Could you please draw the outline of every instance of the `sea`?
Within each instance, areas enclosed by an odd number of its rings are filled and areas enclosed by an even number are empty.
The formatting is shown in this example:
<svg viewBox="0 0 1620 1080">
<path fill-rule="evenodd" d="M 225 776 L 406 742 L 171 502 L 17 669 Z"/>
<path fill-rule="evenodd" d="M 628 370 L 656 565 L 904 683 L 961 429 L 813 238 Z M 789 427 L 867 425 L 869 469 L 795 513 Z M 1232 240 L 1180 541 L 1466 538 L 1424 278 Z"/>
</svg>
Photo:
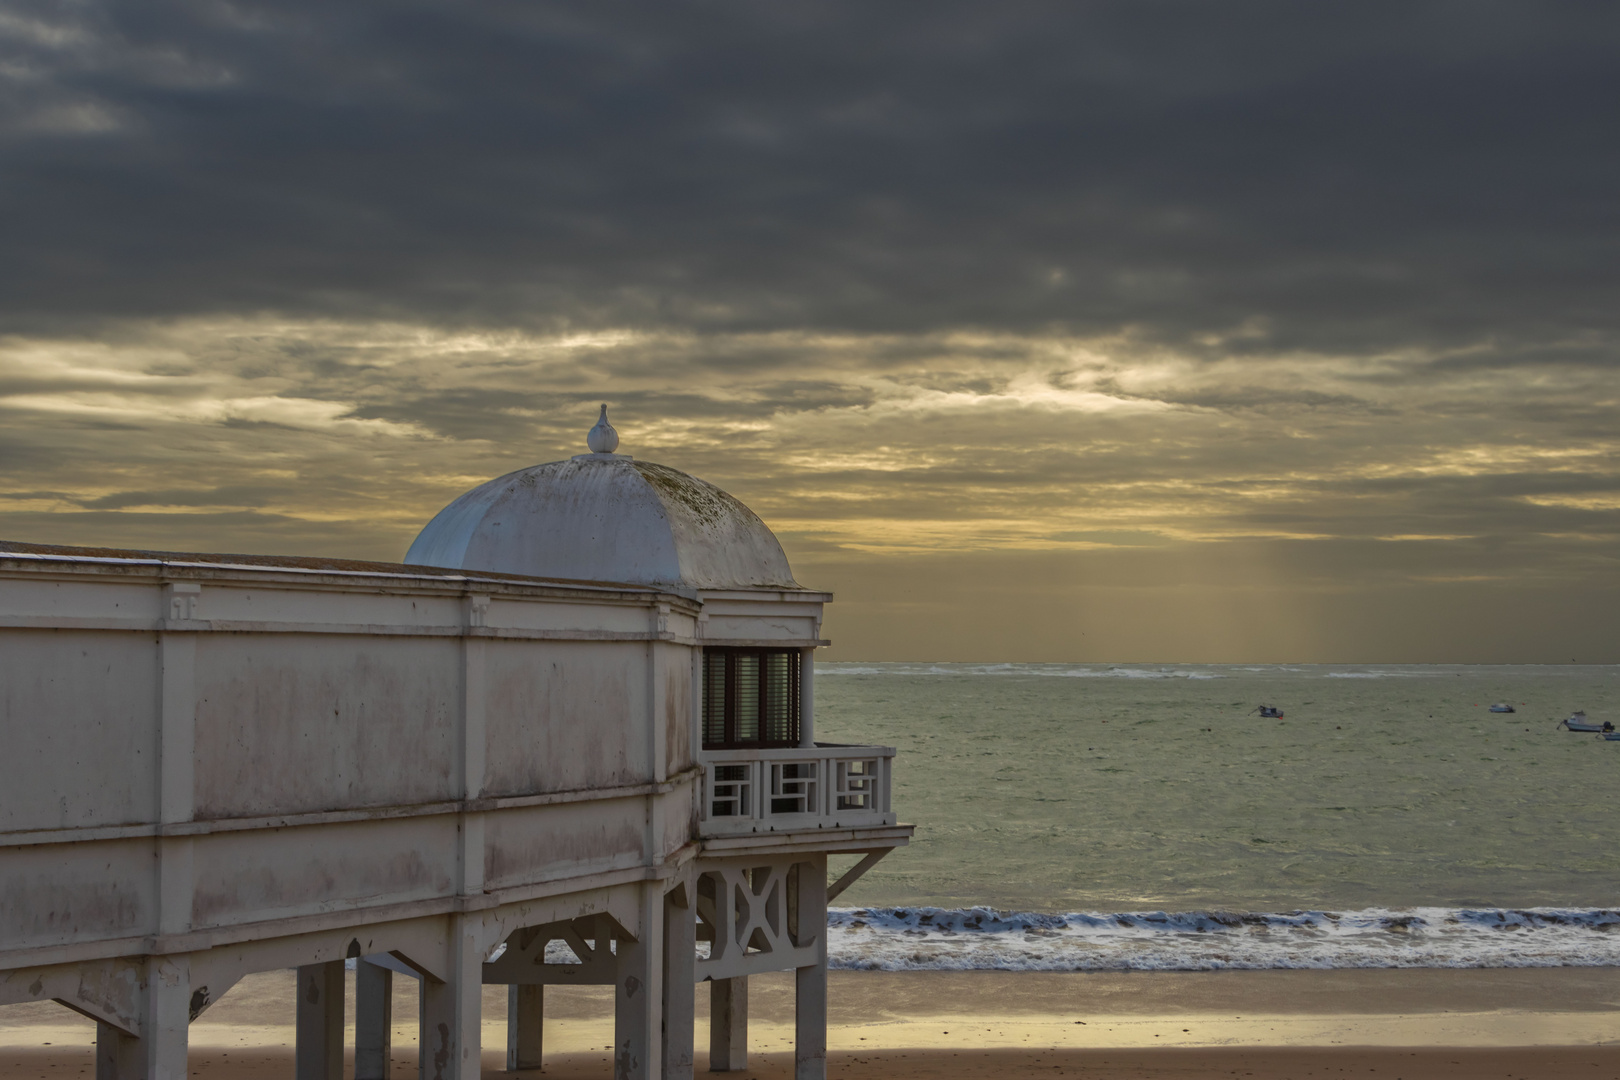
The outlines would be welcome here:
<svg viewBox="0 0 1620 1080">
<path fill-rule="evenodd" d="M 830 963 L 845 969 L 1099 971 L 1383 967 L 1536 967 L 1620 965 L 1620 821 L 1611 802 L 1620 786 L 1620 744 L 1557 727 L 1574 710 L 1620 723 L 1620 666 L 938 664 L 822 662 L 814 675 L 818 740 L 895 746 L 893 809 L 917 830 L 912 844 L 891 854 L 834 903 L 829 937 Z M 1513 705 L 1513 715 L 1487 711 L 1497 701 Z M 1276 706 L 1282 718 L 1261 717 L 1259 705 Z"/>
</svg>

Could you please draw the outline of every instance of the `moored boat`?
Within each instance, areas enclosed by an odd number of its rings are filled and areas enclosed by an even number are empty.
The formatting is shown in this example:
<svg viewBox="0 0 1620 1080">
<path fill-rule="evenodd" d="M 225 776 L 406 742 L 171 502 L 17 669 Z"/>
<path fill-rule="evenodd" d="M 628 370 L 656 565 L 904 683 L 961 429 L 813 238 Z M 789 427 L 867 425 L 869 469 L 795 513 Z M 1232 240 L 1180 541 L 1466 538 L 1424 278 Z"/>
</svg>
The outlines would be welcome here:
<svg viewBox="0 0 1620 1080">
<path fill-rule="evenodd" d="M 1607 722 L 1600 724 L 1589 721 L 1584 711 L 1578 710 L 1560 722 L 1559 726 L 1564 727 L 1571 732 L 1594 733 L 1614 730 L 1612 723 Z"/>
<path fill-rule="evenodd" d="M 1255 710 L 1251 710 L 1251 713 L 1257 713 L 1263 718 L 1284 718 L 1284 713 L 1280 708 L 1267 705 L 1260 705 Z"/>
<path fill-rule="evenodd" d="M 1516 712 L 1516 709 L 1508 703 L 1500 702 L 1490 706 L 1488 711 L 1492 713 L 1512 714 Z"/>
</svg>

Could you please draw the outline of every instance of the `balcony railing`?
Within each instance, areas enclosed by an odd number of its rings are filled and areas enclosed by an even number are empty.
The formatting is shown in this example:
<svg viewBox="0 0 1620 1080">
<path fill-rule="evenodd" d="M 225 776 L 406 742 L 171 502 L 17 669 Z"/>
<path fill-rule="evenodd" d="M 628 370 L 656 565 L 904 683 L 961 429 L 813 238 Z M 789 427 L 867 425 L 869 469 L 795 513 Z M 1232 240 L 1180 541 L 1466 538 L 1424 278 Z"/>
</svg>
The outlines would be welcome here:
<svg viewBox="0 0 1620 1080">
<path fill-rule="evenodd" d="M 810 748 L 704 750 L 701 757 L 704 770 L 703 834 L 710 835 L 895 825 L 890 803 L 893 748 L 819 743 Z"/>
</svg>

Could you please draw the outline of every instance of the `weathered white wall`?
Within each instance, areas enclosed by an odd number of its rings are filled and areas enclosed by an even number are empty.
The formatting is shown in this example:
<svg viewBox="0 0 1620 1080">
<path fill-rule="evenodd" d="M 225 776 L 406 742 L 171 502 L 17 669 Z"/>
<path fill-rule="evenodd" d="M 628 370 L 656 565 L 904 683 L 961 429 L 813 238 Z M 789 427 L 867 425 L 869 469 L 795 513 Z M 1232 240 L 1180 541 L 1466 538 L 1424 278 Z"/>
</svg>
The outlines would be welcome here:
<svg viewBox="0 0 1620 1080">
<path fill-rule="evenodd" d="M 456 639 L 336 634 L 203 634 L 198 635 L 196 665 L 196 817 L 224 818 L 430 802 L 456 797 L 453 768 L 461 706 L 460 642 Z"/>
<path fill-rule="evenodd" d="M 25 559 L 0 555 L 0 938 L 0 968 L 104 944 L 110 955 L 138 952 L 154 934 L 186 944 L 187 936 L 255 926 L 281 934 L 336 911 L 437 912 L 449 901 L 571 882 L 596 888 L 594 876 L 645 870 L 695 842 L 698 774 L 691 761 L 691 679 L 699 603 L 652 589 L 572 587 L 444 573 L 352 573 L 92 558 Z"/>
<path fill-rule="evenodd" d="M 494 796 L 626 785 L 652 778 L 646 733 L 650 705 L 645 644 L 620 642 L 548 642 L 542 651 L 527 642 L 491 641 L 486 654 L 488 685 L 486 792 Z"/>
<path fill-rule="evenodd" d="M 835 764 L 846 759 L 887 760 L 888 748 L 797 748 L 740 756 L 762 791 L 778 756 L 815 764 L 817 793 L 800 812 L 716 823 L 703 813 L 703 786 L 723 751 L 699 751 L 697 672 L 705 643 L 815 647 L 825 595 L 792 588 L 702 590 L 560 582 L 402 566 L 266 559 L 233 566 L 226 556 L 151 557 L 0 550 L 0 1003 L 54 999 L 98 1019 L 98 1070 L 158 1080 L 186 1075 L 188 1023 L 248 972 L 366 957 L 421 977 L 423 1075 L 475 1078 L 480 1064 L 480 995 L 494 947 L 579 918 L 610 930 L 618 946 L 597 976 L 616 985 L 615 1071 L 636 1078 L 689 1076 L 699 880 L 768 864 L 775 886 L 760 906 L 703 916 L 737 942 L 769 932 L 771 949 L 710 960 L 706 972 L 722 979 L 792 965 L 800 995 L 797 1075 L 819 1076 L 824 1047 L 826 853 L 894 848 L 910 838 L 888 810 L 887 776 L 870 808 L 830 811 Z M 810 913 L 819 945 L 786 937 L 788 873 L 799 882 L 795 911 Z M 519 984 L 550 981 L 531 961 L 492 976 Z M 693 485 L 670 496 L 701 518 L 710 497 Z M 321 1017 L 341 1028 L 341 994 Z"/>
<path fill-rule="evenodd" d="M 0 732 L 5 744 L 0 755 L 0 832 L 120 825 L 150 820 L 156 801 L 156 714 L 158 668 L 155 636 L 152 632 L 0 629 Z"/>
</svg>

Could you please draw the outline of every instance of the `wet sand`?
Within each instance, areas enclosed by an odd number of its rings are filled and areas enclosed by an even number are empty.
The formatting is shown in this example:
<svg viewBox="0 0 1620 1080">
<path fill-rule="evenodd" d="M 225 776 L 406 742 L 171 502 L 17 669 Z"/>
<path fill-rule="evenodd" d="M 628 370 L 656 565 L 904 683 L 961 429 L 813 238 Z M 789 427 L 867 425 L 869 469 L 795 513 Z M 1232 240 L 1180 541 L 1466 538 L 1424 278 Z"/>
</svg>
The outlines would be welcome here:
<svg viewBox="0 0 1620 1080">
<path fill-rule="evenodd" d="M 1254 1077 L 1474 1078 L 1620 1078 L 1620 970 L 1584 969 L 1464 971 L 1293 971 L 1084 975 L 1063 973 L 831 973 L 830 982 L 829 1077 Z M 246 979 L 193 1025 L 189 1073 L 204 1080 L 254 1080 L 292 1075 L 292 975 L 275 971 Z M 0 1007 L 0 1077 L 93 1077 L 93 1025 L 58 1005 Z M 529 1076 L 580 1079 L 611 1076 L 612 1009 L 607 987 L 548 989 L 545 1069 Z M 792 989 L 786 975 L 752 979 L 751 1067 L 739 1077 L 787 1077 L 792 1075 Z M 503 1076 L 504 988 L 486 988 L 484 1075 Z M 415 1032 L 403 1023 L 395 1032 L 396 1077 L 415 1077 Z M 706 1072 L 707 993 L 698 987 L 697 1069 Z M 400 979 L 395 1017 L 415 1016 L 415 985 Z"/>
</svg>

